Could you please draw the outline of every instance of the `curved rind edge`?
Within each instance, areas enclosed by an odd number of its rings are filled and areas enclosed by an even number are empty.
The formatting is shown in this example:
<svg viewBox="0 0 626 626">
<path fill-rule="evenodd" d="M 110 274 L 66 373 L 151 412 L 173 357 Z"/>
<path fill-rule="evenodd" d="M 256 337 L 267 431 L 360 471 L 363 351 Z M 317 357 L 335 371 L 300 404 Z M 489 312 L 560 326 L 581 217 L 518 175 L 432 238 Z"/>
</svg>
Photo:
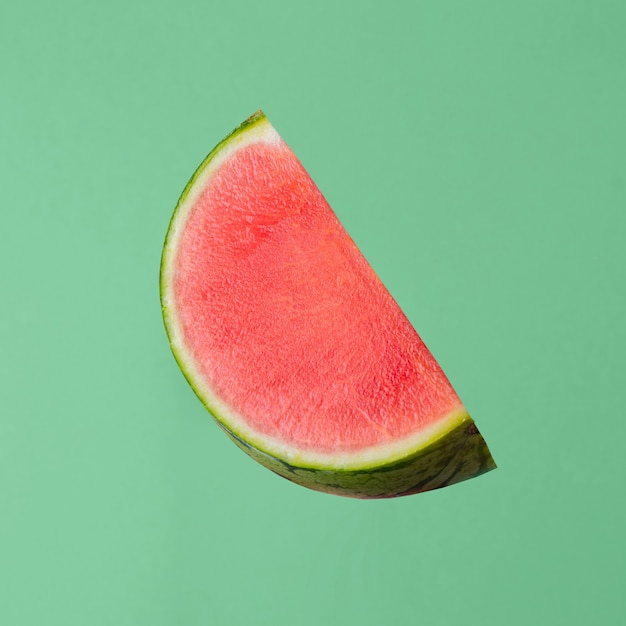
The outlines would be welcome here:
<svg viewBox="0 0 626 626">
<path fill-rule="evenodd" d="M 429 445 L 404 458 L 391 463 L 362 469 L 342 470 L 323 469 L 295 466 L 261 451 L 238 437 L 218 421 L 219 425 L 237 446 L 255 460 L 278 475 L 307 488 L 336 495 L 365 499 L 377 499 L 404 496 L 437 489 L 475 477 L 497 468 L 486 443 L 470 416 L 462 423 Z"/>
<path fill-rule="evenodd" d="M 196 169 L 180 195 L 169 222 L 165 237 L 161 258 L 159 278 L 159 287 L 162 317 L 169 345 L 175 359 L 182 373 L 196 395 L 218 424 L 221 425 L 220 419 L 216 417 L 216 410 L 197 388 L 198 384 L 190 370 L 192 369 L 182 353 L 177 349 L 175 339 L 177 321 L 167 301 L 169 293 L 168 272 L 172 251 L 172 241 L 175 237 L 176 224 L 185 214 L 186 205 L 190 192 L 198 180 L 207 170 L 223 149 L 228 147 L 237 137 L 256 125 L 263 122 L 269 123 L 263 111 L 259 109 L 221 140 L 208 154 Z"/>
</svg>

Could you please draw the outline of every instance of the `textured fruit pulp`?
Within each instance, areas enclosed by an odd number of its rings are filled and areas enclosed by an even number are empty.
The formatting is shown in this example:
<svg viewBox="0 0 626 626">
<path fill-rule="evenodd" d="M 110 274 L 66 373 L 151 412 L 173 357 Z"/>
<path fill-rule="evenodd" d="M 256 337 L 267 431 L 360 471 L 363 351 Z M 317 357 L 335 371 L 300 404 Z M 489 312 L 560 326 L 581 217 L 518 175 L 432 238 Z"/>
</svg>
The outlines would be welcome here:
<svg viewBox="0 0 626 626">
<path fill-rule="evenodd" d="M 339 222 L 335 214 L 290 149 L 283 143 L 255 143 L 237 151 L 212 175 L 188 215 L 175 263 L 174 292 L 184 339 L 210 389 L 262 436 L 269 436 L 290 447 L 324 453 L 348 452 L 395 442 L 437 422 L 462 405 L 449 382 L 414 329 Z"/>
</svg>

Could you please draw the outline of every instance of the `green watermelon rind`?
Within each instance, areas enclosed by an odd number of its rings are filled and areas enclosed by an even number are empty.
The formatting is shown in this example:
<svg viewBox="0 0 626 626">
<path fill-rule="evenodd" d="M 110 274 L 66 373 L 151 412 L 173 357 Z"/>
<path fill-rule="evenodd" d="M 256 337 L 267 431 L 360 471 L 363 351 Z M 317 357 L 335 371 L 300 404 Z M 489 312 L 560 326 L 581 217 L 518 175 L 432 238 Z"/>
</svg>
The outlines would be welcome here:
<svg viewBox="0 0 626 626">
<path fill-rule="evenodd" d="M 468 418 L 445 434 L 404 458 L 397 459 L 388 463 L 355 469 L 348 469 L 309 467 L 293 465 L 253 446 L 230 431 L 218 419 L 218 424 L 237 446 L 255 460 L 277 474 L 293 482 L 311 489 L 337 495 L 367 499 L 399 497 L 441 488 L 475 477 L 494 469 L 496 465 L 486 444 L 472 419 Z"/>
<path fill-rule="evenodd" d="M 283 444 L 251 430 L 243 419 L 222 402 L 204 382 L 192 358 L 186 354 L 176 316 L 169 303 L 170 267 L 177 232 L 182 229 L 189 205 L 193 204 L 193 189 L 203 175 L 210 177 L 214 159 L 219 163 L 222 151 L 236 150 L 239 142 L 245 142 L 245 134 L 264 122 L 274 135 L 279 138 L 261 111 L 257 111 L 220 142 L 200 164 L 183 190 L 169 224 L 162 255 L 160 277 L 161 305 L 165 328 L 172 351 L 182 372 L 197 396 L 218 424 L 240 449 L 273 472 L 301 485 L 317 490 L 340 495 L 365 498 L 380 498 L 404 495 L 440 488 L 479 475 L 496 467 L 488 448 L 471 417 L 462 408 L 445 416 L 427 432 L 387 446 L 383 445 L 354 454 L 318 454 L 286 448 Z"/>
</svg>

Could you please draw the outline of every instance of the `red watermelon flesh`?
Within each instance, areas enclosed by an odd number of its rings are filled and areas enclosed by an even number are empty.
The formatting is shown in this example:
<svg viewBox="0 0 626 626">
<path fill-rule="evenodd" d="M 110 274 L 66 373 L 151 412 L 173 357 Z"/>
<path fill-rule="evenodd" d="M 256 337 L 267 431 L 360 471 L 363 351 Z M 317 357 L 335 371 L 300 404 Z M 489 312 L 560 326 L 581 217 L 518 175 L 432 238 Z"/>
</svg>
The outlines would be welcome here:
<svg viewBox="0 0 626 626">
<path fill-rule="evenodd" d="M 489 451 L 448 380 L 402 311 L 364 258 L 300 162 L 260 112 L 251 117 L 208 156 L 184 192 L 171 223 L 162 262 L 162 301 L 166 326 L 175 355 L 193 387 L 227 433 L 250 455 L 292 480 L 325 491 L 365 497 L 393 496 L 380 484 L 382 468 L 390 475 L 402 465 L 439 450 L 437 471 L 445 474 L 451 463 L 467 466 L 467 438 L 481 439 L 471 446 L 480 473 L 494 466 Z M 351 488 L 357 475 L 376 476 L 378 493 L 370 494 Z M 458 439 L 459 427 L 466 433 L 449 452 L 448 462 L 440 458 L 446 439 Z M 319 472 L 328 474 L 323 485 L 312 479 Z M 308 479 L 297 480 L 299 470 Z"/>
</svg>

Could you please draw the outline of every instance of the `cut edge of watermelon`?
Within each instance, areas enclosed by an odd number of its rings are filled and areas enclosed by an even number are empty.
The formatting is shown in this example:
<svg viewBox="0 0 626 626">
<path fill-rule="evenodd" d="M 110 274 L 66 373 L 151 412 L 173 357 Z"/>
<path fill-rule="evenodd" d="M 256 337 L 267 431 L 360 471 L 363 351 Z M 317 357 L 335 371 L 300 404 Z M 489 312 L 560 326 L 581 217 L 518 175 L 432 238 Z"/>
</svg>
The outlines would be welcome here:
<svg viewBox="0 0 626 626">
<path fill-rule="evenodd" d="M 235 436 L 263 453 L 285 461 L 290 464 L 313 469 L 346 470 L 364 470 L 394 463 L 417 454 L 457 429 L 464 423 L 473 424 L 473 420 L 462 406 L 444 415 L 435 423 L 398 441 L 369 447 L 355 452 L 323 453 L 317 451 L 296 449 L 275 438 L 264 435 L 251 428 L 246 420 L 234 411 L 220 399 L 206 382 L 185 344 L 182 329 L 174 306 L 173 283 L 175 252 L 189 212 L 212 176 L 233 153 L 255 143 L 273 144 L 282 142 L 281 138 L 260 109 L 246 120 L 214 148 L 198 167 L 182 193 L 169 225 L 162 256 L 160 278 L 161 305 L 165 327 L 172 351 L 182 371 L 195 393 L 218 422 Z"/>
</svg>

